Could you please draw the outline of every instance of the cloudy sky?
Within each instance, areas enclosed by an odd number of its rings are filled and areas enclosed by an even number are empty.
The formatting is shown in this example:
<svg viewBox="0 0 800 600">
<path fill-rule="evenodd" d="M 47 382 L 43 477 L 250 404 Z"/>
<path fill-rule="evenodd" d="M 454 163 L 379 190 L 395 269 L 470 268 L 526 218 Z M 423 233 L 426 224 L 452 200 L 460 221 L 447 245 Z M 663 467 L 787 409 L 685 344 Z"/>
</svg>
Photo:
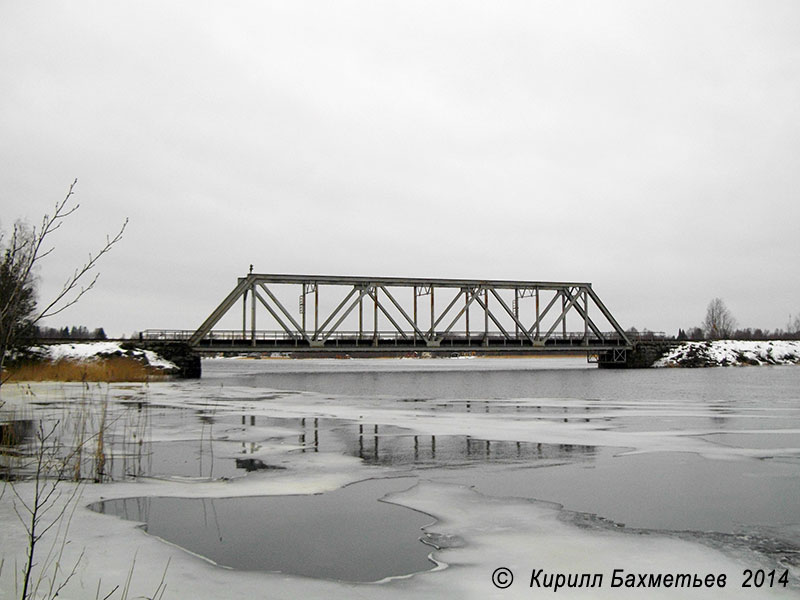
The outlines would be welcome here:
<svg viewBox="0 0 800 600">
<path fill-rule="evenodd" d="M 710 298 L 722 297 L 742 326 L 777 328 L 800 311 L 800 202 L 800 4 L 794 0 L 733 1 L 426 1 L 148 2 L 30 2 L 3 0 L 0 6 L 0 225 L 6 231 L 18 217 L 34 223 L 60 199 L 76 176 L 80 209 L 53 239 L 56 250 L 40 268 L 42 298 L 50 296 L 74 267 L 130 217 L 124 239 L 102 263 L 99 285 L 82 302 L 49 323 L 101 326 L 115 336 L 149 328 L 195 328 L 246 272 L 283 273 L 589 281 L 624 326 L 668 331 L 700 324 Z"/>
</svg>

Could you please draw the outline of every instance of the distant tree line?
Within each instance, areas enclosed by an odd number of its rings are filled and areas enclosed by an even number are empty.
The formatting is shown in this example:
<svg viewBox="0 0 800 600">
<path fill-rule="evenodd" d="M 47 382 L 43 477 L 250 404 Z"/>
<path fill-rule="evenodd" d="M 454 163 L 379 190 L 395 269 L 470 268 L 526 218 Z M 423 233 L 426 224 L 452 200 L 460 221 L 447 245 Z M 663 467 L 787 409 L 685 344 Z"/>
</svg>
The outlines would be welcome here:
<svg viewBox="0 0 800 600">
<path fill-rule="evenodd" d="M 102 327 L 91 330 L 84 326 L 73 326 L 71 327 L 64 327 L 60 328 L 37 326 L 32 327 L 28 332 L 31 338 L 36 339 L 63 339 L 86 340 L 107 340 L 107 335 Z"/>
<path fill-rule="evenodd" d="M 705 318 L 702 325 L 684 329 L 680 328 L 675 336 L 665 336 L 661 339 L 674 339 L 678 341 L 695 341 L 729 339 L 744 340 L 800 340 L 800 314 L 793 317 L 790 315 L 786 327 L 773 330 L 757 328 L 739 328 L 737 322 L 721 298 L 714 298 L 708 305 Z M 647 329 L 640 331 L 631 326 L 626 332 L 633 334 L 638 339 L 652 339 L 655 335 Z"/>
<path fill-rule="evenodd" d="M 792 320 L 791 314 L 785 329 L 778 328 L 774 330 L 755 328 L 738 328 L 736 320 L 721 298 L 714 298 L 708 305 L 705 318 L 701 327 L 693 327 L 687 331 L 679 329 L 676 340 L 711 340 L 726 339 L 749 340 L 773 340 L 777 339 L 792 340 L 800 339 L 800 314 Z"/>
<path fill-rule="evenodd" d="M 700 327 L 694 327 L 685 329 L 679 328 L 677 335 L 673 338 L 679 341 L 697 341 L 719 339 L 754 340 L 800 340 L 800 331 L 787 329 L 778 328 L 774 330 L 757 328 L 738 328 L 734 330 L 728 335 L 724 337 L 709 337 L 707 333 Z"/>
</svg>

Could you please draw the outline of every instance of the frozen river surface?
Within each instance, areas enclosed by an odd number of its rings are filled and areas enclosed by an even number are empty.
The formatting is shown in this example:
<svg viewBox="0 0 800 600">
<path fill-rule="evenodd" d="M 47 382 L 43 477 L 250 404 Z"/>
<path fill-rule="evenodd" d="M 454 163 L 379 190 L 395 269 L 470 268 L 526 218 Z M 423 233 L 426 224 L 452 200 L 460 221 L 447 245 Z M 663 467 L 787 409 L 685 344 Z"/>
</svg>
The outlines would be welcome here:
<svg viewBox="0 0 800 600">
<path fill-rule="evenodd" d="M 16 410 L 19 422 L 34 423 L 40 418 L 69 423 L 74 406 L 107 404 L 107 483 L 83 485 L 79 507 L 72 516 L 66 555 L 84 552 L 77 575 L 58 597 L 94 597 L 99 581 L 106 592 L 125 579 L 136 556 L 130 594 L 152 595 L 168 563 L 166 598 L 424 598 L 525 598 L 551 594 L 559 581 L 559 597 L 800 597 L 800 367 L 773 367 L 602 371 L 575 359 L 291 360 L 205 360 L 203 380 L 95 388 L 41 384 L 27 389 L 3 386 L 4 411 Z M 24 560 L 25 538 L 13 511 L 13 494 L 4 493 L 0 506 L 4 532 L 0 595 L 14 598 L 12 563 Z M 687 574 L 693 585 L 713 574 L 713 586 L 685 587 Z M 20 496 L 33 493 L 27 484 L 18 484 Z"/>
</svg>

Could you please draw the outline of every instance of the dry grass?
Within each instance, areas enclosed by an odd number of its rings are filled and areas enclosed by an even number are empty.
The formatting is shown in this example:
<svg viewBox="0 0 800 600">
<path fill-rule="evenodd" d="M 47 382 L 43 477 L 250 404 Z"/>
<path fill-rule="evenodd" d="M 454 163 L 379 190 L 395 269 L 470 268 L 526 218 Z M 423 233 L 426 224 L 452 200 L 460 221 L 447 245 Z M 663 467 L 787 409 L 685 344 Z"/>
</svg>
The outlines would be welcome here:
<svg viewBox="0 0 800 600">
<path fill-rule="evenodd" d="M 7 376 L 9 381 L 34 381 L 93 382 L 141 382 L 165 379 L 166 375 L 158 369 L 149 367 L 134 359 L 126 357 L 114 357 L 83 362 L 67 360 L 61 360 L 53 362 L 29 363 L 9 368 L 3 373 L 4 381 Z"/>
</svg>

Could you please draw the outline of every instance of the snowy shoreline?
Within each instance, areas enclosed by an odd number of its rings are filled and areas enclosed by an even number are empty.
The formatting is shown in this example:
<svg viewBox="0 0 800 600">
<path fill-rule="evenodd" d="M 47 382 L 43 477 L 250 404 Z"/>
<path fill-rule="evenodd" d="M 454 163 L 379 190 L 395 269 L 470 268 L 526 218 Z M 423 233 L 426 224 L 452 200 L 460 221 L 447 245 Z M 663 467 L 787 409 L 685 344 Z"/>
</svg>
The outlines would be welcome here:
<svg viewBox="0 0 800 600">
<path fill-rule="evenodd" d="M 700 367 L 781 365 L 800 364 L 800 341 L 775 340 L 771 341 L 717 340 L 718 341 L 684 342 L 671 349 L 651 366 L 656 368 L 671 367 L 693 368 Z"/>
<path fill-rule="evenodd" d="M 752 366 L 800 364 L 800 341 L 775 340 L 767 341 L 718 340 L 714 341 L 691 341 L 678 343 L 652 364 L 652 368 L 699 368 L 723 366 Z M 80 342 L 33 346 L 18 355 L 15 359 L 56 362 L 61 360 L 84 362 L 120 357 L 132 358 L 147 366 L 168 373 L 178 373 L 182 367 L 152 350 L 137 348 L 134 344 L 107 341 Z M 471 356 L 460 356 L 460 359 L 475 358 Z"/>
<path fill-rule="evenodd" d="M 26 349 L 22 358 L 29 358 L 36 360 L 54 362 L 65 360 L 75 362 L 82 362 L 121 357 L 131 358 L 138 361 L 147 366 L 167 372 L 175 372 L 180 369 L 174 362 L 167 360 L 152 350 L 133 347 L 116 342 L 106 341 L 92 341 L 88 342 L 64 343 L 35 346 Z"/>
</svg>

